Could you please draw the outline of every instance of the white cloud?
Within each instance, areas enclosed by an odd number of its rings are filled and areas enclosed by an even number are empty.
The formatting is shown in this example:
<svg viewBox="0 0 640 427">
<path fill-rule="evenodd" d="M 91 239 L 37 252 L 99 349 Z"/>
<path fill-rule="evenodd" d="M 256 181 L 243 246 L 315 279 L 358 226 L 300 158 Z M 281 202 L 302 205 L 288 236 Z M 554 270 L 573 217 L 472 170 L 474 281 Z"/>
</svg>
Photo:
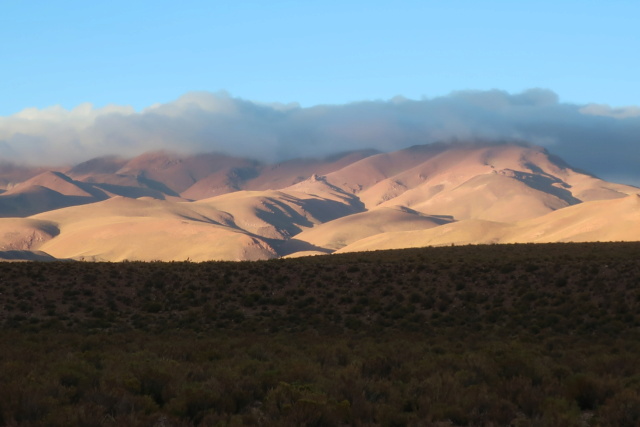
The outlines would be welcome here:
<svg viewBox="0 0 640 427">
<path fill-rule="evenodd" d="M 640 107 L 636 106 L 632 106 L 616 108 L 612 108 L 611 106 L 604 104 L 588 104 L 580 109 L 580 113 L 587 115 L 602 116 L 615 118 L 620 119 L 630 118 L 635 117 L 640 117 Z"/>
<path fill-rule="evenodd" d="M 600 105 L 579 105 L 560 103 L 556 94 L 550 90 L 534 89 L 517 94 L 500 91 L 464 91 L 432 99 L 412 100 L 397 96 L 389 101 L 373 101 L 303 108 L 295 104 L 266 104 L 235 98 L 226 93 L 191 92 L 170 103 L 155 105 L 137 113 L 130 107 L 110 106 L 97 108 L 85 103 L 69 111 L 59 107 L 28 109 L 10 117 L 0 117 L 0 158 L 42 164 L 68 164 L 107 154 L 133 156 L 146 151 L 163 149 L 193 153 L 218 151 L 270 161 L 303 156 L 320 156 L 342 151 L 370 148 L 389 151 L 413 145 L 452 140 L 526 141 L 547 147 L 573 165 L 606 177 L 611 174 L 640 178 L 640 107 L 628 107 L 618 109 Z"/>
</svg>

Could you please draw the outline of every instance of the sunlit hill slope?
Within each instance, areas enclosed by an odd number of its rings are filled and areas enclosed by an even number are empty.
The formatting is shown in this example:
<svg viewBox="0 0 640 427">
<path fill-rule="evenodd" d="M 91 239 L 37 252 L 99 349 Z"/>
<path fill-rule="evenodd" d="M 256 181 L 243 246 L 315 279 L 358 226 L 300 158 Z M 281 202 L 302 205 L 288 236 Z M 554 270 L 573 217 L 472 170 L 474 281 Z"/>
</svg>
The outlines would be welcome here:
<svg viewBox="0 0 640 427">
<path fill-rule="evenodd" d="M 0 161 L 0 255 L 0 259 L 14 259 L 145 260 L 253 260 L 289 256 L 438 245 L 534 242 L 640 240 L 640 188 L 607 182 L 572 168 L 541 148 L 510 144 L 431 144 L 383 154 L 372 151 L 351 152 L 324 159 L 298 159 L 272 165 L 215 153 L 188 157 L 161 152 L 148 153 L 133 159 L 107 157 L 56 170 L 21 167 Z"/>
</svg>

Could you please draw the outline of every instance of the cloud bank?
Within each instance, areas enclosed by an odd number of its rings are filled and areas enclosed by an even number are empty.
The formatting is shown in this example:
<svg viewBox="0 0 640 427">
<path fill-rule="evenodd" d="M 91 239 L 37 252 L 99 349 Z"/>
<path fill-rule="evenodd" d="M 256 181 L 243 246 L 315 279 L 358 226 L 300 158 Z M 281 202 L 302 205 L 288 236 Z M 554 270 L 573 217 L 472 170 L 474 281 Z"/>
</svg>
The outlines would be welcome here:
<svg viewBox="0 0 640 427">
<path fill-rule="evenodd" d="M 72 164 L 102 155 L 133 156 L 149 150 L 168 150 L 189 153 L 218 151 L 265 161 L 275 161 L 304 156 L 322 156 L 344 151 L 371 148 L 387 152 L 418 144 L 448 141 L 522 141 L 543 146 L 568 161 L 572 166 L 584 169 L 606 179 L 640 185 L 640 107 L 613 108 L 606 105 L 579 105 L 559 102 L 557 95 L 550 90 L 533 89 L 517 94 L 498 91 L 464 91 L 433 99 L 412 100 L 398 97 L 385 101 L 369 101 L 338 105 L 322 105 L 303 109 L 297 105 L 264 104 L 232 97 L 225 93 L 196 92 L 187 94 L 170 103 L 152 106 L 138 113 L 129 107 L 111 106 L 97 109 L 85 103 L 70 111 L 57 107 L 42 109 L 27 109 L 15 115 L 0 118 L 0 159 L 40 165 Z"/>
</svg>

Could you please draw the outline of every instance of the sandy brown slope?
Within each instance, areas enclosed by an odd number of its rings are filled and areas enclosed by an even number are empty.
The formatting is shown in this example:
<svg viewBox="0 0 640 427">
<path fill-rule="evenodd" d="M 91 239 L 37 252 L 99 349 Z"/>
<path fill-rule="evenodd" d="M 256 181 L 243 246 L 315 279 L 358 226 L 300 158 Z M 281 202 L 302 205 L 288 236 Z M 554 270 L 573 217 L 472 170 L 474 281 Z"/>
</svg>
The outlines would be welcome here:
<svg viewBox="0 0 640 427">
<path fill-rule="evenodd" d="M 498 174 L 481 174 L 473 177 L 448 191 L 442 191 L 423 201 L 410 201 L 400 196 L 395 201 L 404 201 L 415 210 L 437 214 L 446 214 L 460 220 L 467 219 L 479 219 L 491 221 L 512 222 L 537 217 L 570 205 L 570 201 L 564 200 L 552 194 L 535 189 L 516 179 Z M 379 206 L 386 206 L 390 203 L 384 203 Z"/>
<path fill-rule="evenodd" d="M 38 213 L 70 206 L 91 203 L 108 198 L 108 194 L 92 185 L 76 181 L 61 172 L 47 171 L 16 185 L 0 195 L 0 217 L 25 217 Z"/>
<path fill-rule="evenodd" d="M 335 253 L 340 253 L 390 249 L 411 248 L 430 246 L 463 245 L 470 244 L 489 244 L 498 243 L 515 227 L 511 224 L 482 220 L 470 219 L 447 224 L 434 228 L 420 230 L 387 232 L 371 236 L 357 241 L 340 249 Z"/>
<path fill-rule="evenodd" d="M 162 260 L 190 260 L 199 261 L 220 259 L 231 260 L 267 259 L 279 255 L 269 242 L 283 241 L 305 229 L 340 216 L 353 214 L 361 209 L 356 197 L 345 193 L 320 180 L 312 179 L 281 191 L 240 191 L 195 202 L 179 202 L 144 198 L 136 199 L 116 197 L 100 202 L 42 213 L 31 218 L 53 224 L 60 233 L 37 247 L 56 257 L 65 258 L 118 261 L 123 259 Z"/>
<path fill-rule="evenodd" d="M 124 260 L 164 261 L 181 260 L 201 261 L 218 260 L 229 260 L 233 261 L 267 259 L 277 256 L 273 249 L 265 242 L 230 228 L 171 218 L 136 217 L 124 220 L 120 218 L 106 218 L 96 223 L 72 227 L 55 239 L 42 245 L 41 249 L 58 258 L 69 258 L 85 260 L 119 261 Z"/>
<path fill-rule="evenodd" d="M 576 171 L 551 156 L 542 148 L 504 144 L 479 146 L 475 145 L 458 145 L 417 147 L 367 158 L 326 176 L 327 181 L 357 194 L 366 207 L 401 205 L 429 214 L 452 215 L 457 219 L 479 218 L 495 221 L 519 221 L 548 213 L 554 210 L 584 201 L 623 197 L 634 192 L 635 187 L 609 183 Z"/>
<path fill-rule="evenodd" d="M 432 229 L 409 232 L 395 232 L 383 233 L 357 241 L 336 252 L 348 252 L 430 246 L 473 244 L 542 242 L 640 241 L 640 196 L 635 194 L 622 198 L 586 202 L 561 209 L 539 217 L 513 224 L 478 220 L 466 220 L 448 224 Z"/>
<path fill-rule="evenodd" d="M 607 200 L 600 200 L 587 202 L 556 211 L 542 217 L 536 218 L 517 224 L 518 227 L 502 241 L 507 242 L 558 242 L 623 241 L 640 241 L 640 197 L 637 193 L 626 197 Z"/>
<path fill-rule="evenodd" d="M 276 256 L 275 251 L 263 241 L 228 225 L 231 221 L 229 215 L 206 206 L 198 206 L 191 210 L 189 204 L 149 199 L 130 199 L 118 197 L 90 205 L 70 207 L 38 215 L 33 219 L 47 220 L 57 225 L 61 234 L 45 243 L 38 248 L 58 258 L 117 261 L 124 260 L 182 260 L 189 259 L 194 261 L 267 259 Z"/>
<path fill-rule="evenodd" d="M 10 249 L 39 249 L 59 258 L 67 258 L 116 261 L 126 259 L 159 260 L 190 260 L 199 261 L 216 259 L 237 260 L 265 259 L 277 256 L 276 250 L 267 242 L 274 240 L 283 241 L 302 230 L 333 219 L 360 211 L 361 207 L 356 197 L 345 193 L 321 180 L 314 178 L 281 191 L 240 191 L 195 202 L 180 202 L 147 198 L 136 199 L 118 196 L 99 202 L 43 212 L 30 218 L 0 221 L 0 232 L 4 223 L 9 231 L 0 237 L 0 244 Z M 74 181 L 70 179 L 61 181 L 57 188 L 73 197 L 84 197 L 75 192 Z M 52 192 L 61 197 L 65 195 L 40 186 L 42 192 Z"/>
<path fill-rule="evenodd" d="M 393 177 L 424 162 L 442 152 L 450 148 L 450 146 L 442 144 L 433 144 L 431 145 L 416 146 L 410 148 L 389 153 L 383 153 L 367 157 L 354 163 L 348 165 L 341 169 L 326 175 L 327 181 L 336 186 L 354 194 L 358 194 L 382 181 Z"/>
<path fill-rule="evenodd" d="M 28 218 L 0 218 L 0 250 L 6 251 L 13 250 L 30 250 L 39 248 L 45 242 L 53 238 L 59 234 L 59 230 L 56 224 L 50 221 L 32 219 Z"/>
<path fill-rule="evenodd" d="M 106 198 L 106 195 L 101 191 L 88 184 L 74 180 L 61 172 L 49 171 L 40 174 L 28 180 L 17 185 L 13 188 L 5 193 L 4 195 L 16 194 L 33 187 L 44 187 L 54 191 L 65 196 L 70 196 L 90 198 L 97 200 Z"/>
<path fill-rule="evenodd" d="M 0 217 L 4 218 L 11 217 L 26 217 L 35 214 L 71 206 L 86 204 L 95 202 L 97 198 L 82 196 L 67 196 L 43 186 L 31 186 L 19 190 L 7 192 L 0 195 Z"/>
<path fill-rule="evenodd" d="M 385 207 L 369 211 L 346 216 L 320 225 L 296 235 L 295 240 L 307 243 L 312 246 L 329 250 L 337 250 L 345 246 L 367 237 L 385 232 L 398 231 L 421 230 L 436 227 L 451 221 L 449 218 L 429 216 L 403 207 Z"/>
<path fill-rule="evenodd" d="M 359 212 L 363 209 L 358 203 L 357 198 L 312 177 L 308 180 L 285 189 L 276 191 L 240 191 L 194 202 L 193 205 L 213 208 L 231 215 L 235 226 L 252 234 L 269 239 L 285 240 L 299 233 L 304 230 L 334 219 Z"/>
</svg>

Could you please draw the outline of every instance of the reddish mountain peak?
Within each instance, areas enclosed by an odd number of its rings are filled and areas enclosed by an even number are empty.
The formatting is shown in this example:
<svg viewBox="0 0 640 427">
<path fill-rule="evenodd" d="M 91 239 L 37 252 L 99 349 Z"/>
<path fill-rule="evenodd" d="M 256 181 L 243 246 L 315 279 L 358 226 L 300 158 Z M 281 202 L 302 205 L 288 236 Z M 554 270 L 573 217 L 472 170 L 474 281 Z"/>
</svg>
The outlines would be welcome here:
<svg viewBox="0 0 640 427">
<path fill-rule="evenodd" d="M 160 169 L 166 169 L 182 162 L 182 159 L 177 154 L 164 151 L 154 151 L 142 154 L 127 161 L 118 172 L 120 173 L 132 171 Z"/>
<path fill-rule="evenodd" d="M 99 174 L 111 174 L 115 173 L 127 163 L 127 160 L 117 156 L 105 156 L 96 158 L 86 161 L 74 166 L 66 171 L 67 175 L 74 177 Z"/>
<path fill-rule="evenodd" d="M 7 189 L 14 186 L 16 184 L 31 178 L 47 170 L 47 168 L 41 167 L 33 167 L 21 165 L 14 163 L 0 160 L 0 189 Z"/>
</svg>

